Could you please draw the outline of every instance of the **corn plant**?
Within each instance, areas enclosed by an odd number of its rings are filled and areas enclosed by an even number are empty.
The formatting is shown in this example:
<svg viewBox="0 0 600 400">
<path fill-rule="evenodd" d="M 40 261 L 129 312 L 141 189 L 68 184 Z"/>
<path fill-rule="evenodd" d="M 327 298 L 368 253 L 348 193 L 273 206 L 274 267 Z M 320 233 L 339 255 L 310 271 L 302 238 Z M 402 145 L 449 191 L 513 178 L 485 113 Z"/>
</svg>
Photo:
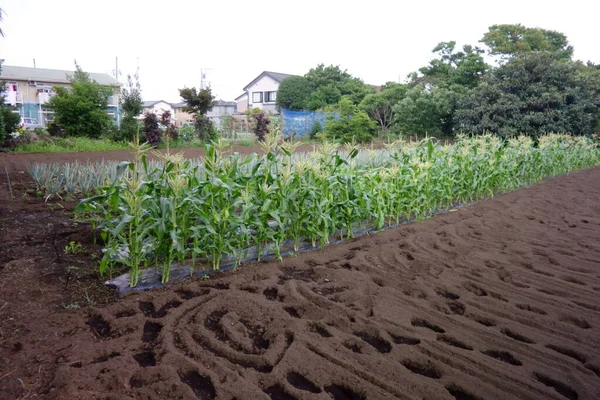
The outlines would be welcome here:
<svg viewBox="0 0 600 400">
<path fill-rule="evenodd" d="M 525 137 L 503 140 L 490 135 L 475 137 L 458 136 L 453 145 L 443 145 L 432 139 L 409 143 L 396 141 L 382 150 L 360 149 L 351 144 L 344 151 L 329 143 L 322 143 L 313 153 L 295 154 L 293 145 L 284 142 L 275 134 L 269 134 L 261 144 L 264 154 L 244 156 L 237 154 L 226 155 L 226 144 L 222 141 L 205 146 L 206 156 L 201 160 L 184 160 L 181 154 L 156 155 L 157 160 L 147 161 L 146 146 L 135 144 L 135 162 L 78 167 L 79 175 L 63 167 L 30 167 L 30 173 L 38 186 L 57 196 L 65 188 L 86 193 L 94 189 L 99 194 L 81 202 L 78 211 L 100 231 L 105 244 L 105 253 L 100 266 L 100 273 L 111 273 L 118 264 L 126 265 L 131 271 L 131 286 L 136 286 L 142 269 L 151 265 L 160 268 L 163 282 L 168 282 L 172 263 L 191 263 L 192 267 L 219 269 L 225 255 L 233 256 L 237 266 L 251 246 L 257 246 L 259 260 L 267 247 L 272 248 L 276 258 L 281 259 L 281 247 L 289 240 L 297 251 L 304 239 L 314 246 L 326 246 L 333 234 L 343 239 L 352 237 L 356 229 L 366 226 L 381 229 L 407 220 L 426 218 L 435 212 L 457 204 L 488 197 L 537 182 L 545 178 L 600 164 L 599 150 L 591 139 L 564 135 L 550 135 L 539 138 L 537 142 Z M 97 171 L 96 175 L 84 179 L 85 171 Z"/>
</svg>

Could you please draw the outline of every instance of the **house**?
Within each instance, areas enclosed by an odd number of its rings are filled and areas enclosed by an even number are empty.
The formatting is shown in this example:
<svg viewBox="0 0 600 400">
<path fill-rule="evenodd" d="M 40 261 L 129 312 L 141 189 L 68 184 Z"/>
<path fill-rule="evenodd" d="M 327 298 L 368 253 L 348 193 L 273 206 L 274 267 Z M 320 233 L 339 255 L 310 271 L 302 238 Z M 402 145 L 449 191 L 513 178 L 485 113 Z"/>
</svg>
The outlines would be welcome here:
<svg viewBox="0 0 600 400">
<path fill-rule="evenodd" d="M 22 117 L 32 118 L 44 126 L 54 119 L 54 112 L 45 106 L 49 100 L 55 94 L 52 87 L 57 86 L 70 87 L 69 77 L 73 75 L 74 71 L 3 65 L 0 75 L 0 80 L 6 81 L 5 103 L 14 107 Z M 120 117 L 118 104 L 119 98 L 119 83 L 114 77 L 103 73 L 89 73 L 90 79 L 104 86 L 108 86 L 113 89 L 112 94 L 108 99 L 108 105 L 106 112 L 114 118 L 117 124 Z"/>
<path fill-rule="evenodd" d="M 243 88 L 244 93 L 235 99 L 238 112 L 243 112 L 257 108 L 266 111 L 276 112 L 276 97 L 279 86 L 284 79 L 293 75 L 268 71 L 264 71 Z"/>
<path fill-rule="evenodd" d="M 157 100 L 155 101 L 144 101 L 142 107 L 143 107 L 142 116 L 147 113 L 152 113 L 156 115 L 159 120 L 164 112 L 167 111 L 171 113 L 171 118 L 175 117 L 174 109 L 172 104 L 163 100 Z"/>
<path fill-rule="evenodd" d="M 236 102 L 220 100 L 216 100 L 212 109 L 207 112 L 206 116 L 220 129 L 221 119 L 223 115 L 233 115 L 237 113 L 236 106 L 237 106 Z M 183 111 L 183 107 L 187 106 L 185 102 L 171 104 L 174 109 L 175 123 L 178 126 L 183 126 L 184 124 L 193 123 L 194 119 L 192 114 Z"/>
</svg>

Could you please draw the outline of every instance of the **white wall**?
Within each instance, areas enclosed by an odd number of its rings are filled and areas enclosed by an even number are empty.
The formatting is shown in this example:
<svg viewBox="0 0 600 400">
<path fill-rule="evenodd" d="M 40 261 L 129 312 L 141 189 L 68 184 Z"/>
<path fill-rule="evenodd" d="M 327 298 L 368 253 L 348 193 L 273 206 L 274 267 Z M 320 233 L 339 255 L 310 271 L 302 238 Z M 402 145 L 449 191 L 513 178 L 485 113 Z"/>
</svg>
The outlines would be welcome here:
<svg viewBox="0 0 600 400">
<path fill-rule="evenodd" d="M 275 102 L 265 103 L 265 96 L 264 92 L 271 91 L 277 91 L 280 84 L 269 76 L 263 76 L 261 79 L 247 89 L 247 91 L 249 98 L 249 109 L 255 108 L 266 109 L 273 109 L 273 107 L 268 105 L 275 105 Z M 263 92 L 263 103 L 253 103 L 253 92 Z"/>
<path fill-rule="evenodd" d="M 171 113 L 171 117 L 173 118 L 175 117 L 173 108 L 169 103 L 163 102 L 158 102 L 151 107 L 147 108 L 144 109 L 144 113 L 146 112 L 150 112 L 156 114 L 160 119 L 160 117 L 165 111 L 169 111 Z"/>
</svg>

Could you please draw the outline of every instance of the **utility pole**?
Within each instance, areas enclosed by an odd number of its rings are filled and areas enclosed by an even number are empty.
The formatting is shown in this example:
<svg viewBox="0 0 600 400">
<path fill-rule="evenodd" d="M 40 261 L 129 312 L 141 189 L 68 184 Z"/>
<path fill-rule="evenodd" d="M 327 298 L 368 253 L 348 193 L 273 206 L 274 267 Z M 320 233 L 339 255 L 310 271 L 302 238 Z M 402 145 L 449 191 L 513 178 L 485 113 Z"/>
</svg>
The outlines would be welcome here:
<svg viewBox="0 0 600 400">
<path fill-rule="evenodd" d="M 206 76 L 208 71 L 212 69 L 210 68 L 201 68 L 201 72 L 200 89 L 202 90 L 208 88 L 210 88 L 210 81 L 207 81 Z"/>
</svg>

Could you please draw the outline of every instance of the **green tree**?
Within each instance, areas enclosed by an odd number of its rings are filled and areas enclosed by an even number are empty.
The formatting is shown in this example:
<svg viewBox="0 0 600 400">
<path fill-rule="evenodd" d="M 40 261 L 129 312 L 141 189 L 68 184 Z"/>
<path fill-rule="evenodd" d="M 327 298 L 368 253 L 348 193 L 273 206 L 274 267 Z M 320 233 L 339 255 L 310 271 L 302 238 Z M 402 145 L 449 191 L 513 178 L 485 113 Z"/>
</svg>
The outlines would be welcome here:
<svg viewBox="0 0 600 400">
<path fill-rule="evenodd" d="M 396 132 L 402 135 L 451 135 L 453 132 L 453 115 L 458 94 L 454 91 L 443 87 L 428 87 L 425 85 L 421 84 L 413 87 L 406 92 L 406 96 L 393 107 L 395 122 L 395 128 Z"/>
<path fill-rule="evenodd" d="M 282 108 L 296 111 L 305 110 L 307 109 L 307 103 L 311 93 L 307 78 L 300 76 L 291 76 L 283 80 L 280 85 L 277 92 L 277 105 L 280 109 Z"/>
<path fill-rule="evenodd" d="M 558 60 L 553 52 L 539 51 L 519 54 L 484 78 L 484 83 L 466 93 L 458 102 L 456 113 L 457 128 L 466 133 L 475 134 L 489 132 L 505 136 L 523 134 L 534 136 L 552 132 L 569 133 L 580 135 L 592 133 L 598 117 L 598 110 L 593 103 L 600 97 L 600 72 L 579 62 L 564 61 Z"/>
<path fill-rule="evenodd" d="M 208 141 L 213 141 L 216 137 L 216 130 L 208 117 L 206 117 L 206 113 L 212 109 L 214 105 L 214 96 L 213 96 L 210 88 L 197 90 L 195 87 L 179 89 L 180 96 L 187 105 L 181 109 L 185 112 L 194 114 L 196 134 L 201 140 Z"/>
<path fill-rule="evenodd" d="M 559 59 L 571 59 L 573 52 L 573 47 L 569 44 L 566 36 L 560 32 L 538 28 L 529 28 L 519 24 L 503 24 L 490 26 L 482 38 L 481 42 L 488 46 L 490 55 L 498 55 L 504 58 L 514 57 L 519 54 L 538 51 L 544 51 L 552 53 Z"/>
<path fill-rule="evenodd" d="M 127 85 L 121 89 L 120 104 L 123 114 L 118 139 L 123 140 L 132 140 L 139 128 L 139 122 L 136 118 L 143 112 L 143 103 L 141 93 L 141 87 L 139 81 L 139 74 L 137 70 L 133 77 L 130 75 L 127 76 Z"/>
<path fill-rule="evenodd" d="M 53 89 L 56 94 L 47 102 L 47 107 L 54 110 L 55 116 L 54 122 L 62 127 L 64 134 L 68 136 L 77 136 L 98 137 L 106 133 L 113 125 L 113 120 L 105 111 L 108 105 L 108 98 L 112 93 L 112 88 L 101 85 L 90 79 L 89 74 L 85 73 L 76 62 L 76 70 L 73 76 L 69 77 L 71 88 L 56 86 Z"/>
<path fill-rule="evenodd" d="M 365 96 L 374 91 L 359 78 L 352 77 L 346 70 L 342 71 L 339 66 L 335 66 L 331 65 L 326 67 L 324 64 L 320 64 L 315 68 L 311 69 L 305 76 L 307 80 L 308 85 L 311 90 L 311 96 L 307 103 L 308 109 L 315 110 L 321 108 L 327 105 L 334 105 L 338 103 L 342 96 L 346 96 L 354 104 L 359 104 Z"/>
<path fill-rule="evenodd" d="M 380 93 L 369 94 L 363 99 L 359 105 L 359 108 L 367 113 L 369 117 L 377 123 L 382 133 L 385 133 L 391 126 L 394 122 L 394 117 L 393 106 L 402 100 L 405 96 L 408 89 L 408 85 L 393 82 L 389 82 L 381 87 Z"/>
<path fill-rule="evenodd" d="M 328 107 L 328 110 L 337 112 L 339 117 L 328 116 L 325 123 L 324 137 L 343 143 L 354 141 L 363 143 L 371 141 L 376 130 L 376 123 L 370 119 L 368 115 L 352 102 L 349 97 L 343 96 L 337 105 Z"/>
<path fill-rule="evenodd" d="M 463 46 L 462 51 L 456 51 L 456 41 L 440 42 L 433 50 L 437 57 L 430 61 L 429 65 L 418 70 L 422 74 L 422 78 L 416 80 L 438 86 L 442 85 L 447 86 L 457 85 L 464 87 L 472 87 L 476 86 L 489 67 L 485 62 L 482 55 L 484 51 L 476 47 L 468 45 Z"/>
</svg>

